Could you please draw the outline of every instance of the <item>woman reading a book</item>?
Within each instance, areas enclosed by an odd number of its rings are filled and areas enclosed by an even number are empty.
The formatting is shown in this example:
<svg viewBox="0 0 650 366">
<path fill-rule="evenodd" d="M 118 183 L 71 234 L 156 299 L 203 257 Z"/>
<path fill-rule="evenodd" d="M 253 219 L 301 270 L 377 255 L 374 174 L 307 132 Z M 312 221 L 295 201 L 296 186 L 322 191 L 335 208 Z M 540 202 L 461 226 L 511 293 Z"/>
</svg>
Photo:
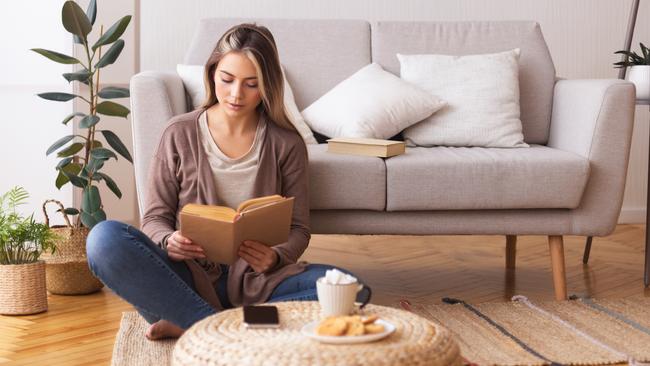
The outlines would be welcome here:
<svg viewBox="0 0 650 366">
<path fill-rule="evenodd" d="M 333 266 L 297 262 L 309 243 L 308 159 L 306 145 L 287 117 L 283 102 L 283 76 L 274 39 L 268 28 L 252 24 L 241 24 L 230 29 L 221 37 L 205 66 L 206 99 L 200 109 L 172 118 L 164 132 L 151 160 L 141 231 L 129 225 L 115 221 L 104 221 L 92 228 L 87 241 L 88 260 L 92 271 L 114 292 L 132 304 L 151 325 L 146 333 L 150 339 L 179 336 L 195 322 L 220 310 L 236 306 L 275 301 L 300 300 L 316 300 L 315 281 Z M 179 212 L 188 203 L 234 207 L 245 200 L 274 194 L 295 198 L 288 242 L 271 247 L 259 242 L 246 240 L 241 244 L 236 262 L 230 266 L 207 261 L 202 249 L 179 231 Z M 359 298 L 369 297 L 361 292 Z"/>
</svg>

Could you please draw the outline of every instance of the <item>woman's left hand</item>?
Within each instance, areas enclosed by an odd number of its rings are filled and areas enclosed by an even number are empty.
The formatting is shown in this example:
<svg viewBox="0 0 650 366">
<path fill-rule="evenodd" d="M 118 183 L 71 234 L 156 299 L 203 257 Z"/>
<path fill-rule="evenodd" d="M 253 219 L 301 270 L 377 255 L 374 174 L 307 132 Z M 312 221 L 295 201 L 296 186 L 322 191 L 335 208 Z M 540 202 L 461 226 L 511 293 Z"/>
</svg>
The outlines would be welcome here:
<svg viewBox="0 0 650 366">
<path fill-rule="evenodd" d="M 243 259 L 253 268 L 255 272 L 263 273 L 274 267 L 278 260 L 278 254 L 270 247 L 262 243 L 251 240 L 244 240 L 240 246 L 239 251 L 239 256 Z"/>
</svg>

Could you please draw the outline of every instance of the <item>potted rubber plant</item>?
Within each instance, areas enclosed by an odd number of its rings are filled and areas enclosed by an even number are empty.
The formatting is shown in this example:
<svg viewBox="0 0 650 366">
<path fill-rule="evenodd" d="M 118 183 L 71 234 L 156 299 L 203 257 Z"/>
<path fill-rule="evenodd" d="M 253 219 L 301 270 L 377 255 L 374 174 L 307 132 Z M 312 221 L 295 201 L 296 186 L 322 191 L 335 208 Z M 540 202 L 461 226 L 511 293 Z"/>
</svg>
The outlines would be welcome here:
<svg viewBox="0 0 650 366">
<path fill-rule="evenodd" d="M 650 100 L 650 49 L 640 42 L 641 55 L 640 55 L 633 51 L 626 51 L 624 50 L 616 51 L 615 54 L 621 54 L 625 56 L 625 59 L 614 64 L 616 68 L 629 67 L 626 79 L 635 84 L 636 90 L 636 96 L 638 100 Z"/>
<path fill-rule="evenodd" d="M 32 215 L 24 217 L 16 211 L 17 207 L 25 203 L 29 196 L 23 187 L 15 187 L 0 196 L 0 314 L 9 314 L 14 315 L 38 313 L 47 310 L 46 273 L 45 264 L 39 257 L 46 251 L 54 252 L 57 235 L 46 225 L 35 221 Z"/>
<path fill-rule="evenodd" d="M 101 169 L 111 159 L 118 160 L 118 155 L 132 163 L 132 158 L 126 146 L 114 132 L 100 128 L 102 118 L 109 116 L 127 118 L 130 112 L 128 108 L 111 100 L 130 97 L 128 88 L 100 85 L 100 71 L 117 61 L 126 43 L 121 38 L 130 23 L 131 15 L 123 16 L 105 31 L 102 25 L 97 38 L 93 43 L 89 38 L 97 17 L 97 0 L 91 0 L 85 13 L 73 0 L 68 0 L 63 5 L 61 13 L 62 24 L 66 31 L 72 34 L 75 46 L 81 51 L 79 58 L 42 48 L 32 48 L 33 51 L 57 63 L 77 66 L 75 71 L 61 74 L 70 83 L 77 83 L 79 90 L 86 90 L 85 95 L 62 92 L 48 92 L 37 94 L 41 98 L 56 102 L 67 102 L 75 99 L 83 102 L 84 108 L 63 118 L 62 124 L 77 123 L 76 132 L 59 138 L 46 150 L 46 156 L 55 153 L 59 159 L 55 168 L 59 172 L 54 183 L 58 189 L 71 183 L 75 192 L 81 191 L 81 201 L 77 207 L 64 207 L 58 210 L 64 215 L 67 225 L 53 227 L 65 239 L 59 245 L 58 257 L 54 256 L 48 262 L 48 291 L 59 294 L 81 294 L 93 292 L 101 288 L 102 284 L 92 276 L 87 264 L 85 245 L 87 234 L 94 225 L 106 219 L 98 186 L 104 184 L 118 198 L 123 197 L 118 184 Z M 69 286 L 76 279 L 68 276 L 76 276 L 77 286 Z M 71 224 L 68 216 L 75 217 Z"/>
</svg>

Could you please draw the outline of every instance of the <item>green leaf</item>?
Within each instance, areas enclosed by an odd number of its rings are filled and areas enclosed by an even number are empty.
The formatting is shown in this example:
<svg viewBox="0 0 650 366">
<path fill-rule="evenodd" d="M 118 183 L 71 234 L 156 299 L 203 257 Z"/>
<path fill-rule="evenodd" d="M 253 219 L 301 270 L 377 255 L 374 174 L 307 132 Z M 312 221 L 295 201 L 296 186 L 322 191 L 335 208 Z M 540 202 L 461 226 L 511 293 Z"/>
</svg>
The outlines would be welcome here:
<svg viewBox="0 0 650 366">
<path fill-rule="evenodd" d="M 89 20 L 91 25 L 94 25 L 96 18 L 97 11 L 97 7 L 96 0 L 91 0 L 86 11 L 86 15 Z"/>
<path fill-rule="evenodd" d="M 72 175 L 78 175 L 81 170 L 82 166 L 81 164 L 77 163 L 71 163 L 59 169 L 63 171 L 67 174 Z"/>
<path fill-rule="evenodd" d="M 62 168 L 70 163 L 73 159 L 73 157 L 66 157 L 59 162 L 56 167 L 57 170 Z"/>
<path fill-rule="evenodd" d="M 85 114 L 84 113 L 76 112 L 67 116 L 62 122 L 62 124 L 67 125 L 67 123 L 71 120 L 76 116 L 85 116 Z"/>
<path fill-rule="evenodd" d="M 99 209 L 92 214 L 96 221 L 100 222 L 106 220 L 106 216 L 105 212 L 101 209 Z"/>
<path fill-rule="evenodd" d="M 70 73 L 66 73 L 62 74 L 65 79 L 69 82 L 75 81 L 82 81 L 80 82 L 87 81 L 92 75 L 93 74 L 85 70 L 81 70 L 76 72 Z"/>
<path fill-rule="evenodd" d="M 67 176 L 60 170 L 59 169 L 58 175 L 55 182 L 56 187 L 60 190 L 60 188 L 64 185 L 69 182 L 69 180 Z"/>
<path fill-rule="evenodd" d="M 112 102 L 108 101 L 103 101 L 96 106 L 96 112 L 105 115 L 113 116 L 117 116 L 126 118 L 130 112 L 129 109 L 117 103 Z"/>
<path fill-rule="evenodd" d="M 82 168 L 81 164 L 75 163 L 71 163 L 64 167 L 59 170 L 59 172 L 62 172 L 69 181 L 74 185 L 78 187 L 83 188 L 87 185 L 87 180 L 78 176 Z"/>
<path fill-rule="evenodd" d="M 105 159 L 100 159 L 96 158 L 92 155 L 89 160 L 89 162 L 87 166 L 88 170 L 92 172 L 94 174 L 103 167 Z"/>
<path fill-rule="evenodd" d="M 120 40 L 116 41 L 100 59 L 95 65 L 95 68 L 101 68 L 109 65 L 114 63 L 119 56 L 121 52 L 124 47 L 124 41 L 120 39 Z"/>
<path fill-rule="evenodd" d="M 644 58 L 645 58 L 646 64 L 650 65 L 650 50 L 642 43 L 640 43 L 641 50 Z"/>
<path fill-rule="evenodd" d="M 75 154 L 83 149 L 84 145 L 83 143 L 73 143 L 68 147 L 57 154 L 58 157 L 67 157 Z"/>
<path fill-rule="evenodd" d="M 98 96 L 104 99 L 126 98 L 130 96 L 129 89 L 125 88 L 115 87 L 109 87 L 111 86 L 103 88 L 100 92 L 99 90 Z"/>
<path fill-rule="evenodd" d="M 81 221 L 84 226 L 90 229 L 95 226 L 98 222 L 92 215 L 82 211 L 80 214 Z"/>
<path fill-rule="evenodd" d="M 89 128 L 93 126 L 99 122 L 101 118 L 95 115 L 88 115 L 81 119 L 79 126 L 81 128 Z"/>
<path fill-rule="evenodd" d="M 85 39 L 92 29 L 92 26 L 88 18 L 82 9 L 72 0 L 69 0 L 64 3 L 62 10 L 62 22 L 65 29 L 69 32 L 83 39 Z"/>
<path fill-rule="evenodd" d="M 101 208 L 101 200 L 98 188 L 95 186 L 89 186 L 84 189 L 82 196 L 81 211 L 91 214 Z"/>
<path fill-rule="evenodd" d="M 59 148 L 67 143 L 72 140 L 75 136 L 73 135 L 69 135 L 60 139 L 55 142 L 48 148 L 46 152 L 46 156 L 59 149 Z"/>
<path fill-rule="evenodd" d="M 64 211 L 65 214 L 70 215 L 78 215 L 80 211 L 75 208 L 65 208 Z"/>
<path fill-rule="evenodd" d="M 102 147 L 103 145 L 100 141 L 94 140 L 96 141 L 93 141 L 91 145 L 91 149 L 97 148 L 98 147 Z"/>
<path fill-rule="evenodd" d="M 44 93 L 36 94 L 40 97 L 47 100 L 57 101 L 61 102 L 65 102 L 75 98 L 78 95 L 68 93 L 52 92 L 46 92 L 48 93 Z"/>
<path fill-rule="evenodd" d="M 85 165 L 79 174 L 79 177 L 84 178 L 87 182 L 89 178 L 89 167 Z M 95 181 L 101 181 L 102 178 L 94 174 L 92 176 L 92 180 Z"/>
<path fill-rule="evenodd" d="M 97 172 L 96 174 L 102 177 L 106 183 L 107 187 L 119 198 L 121 199 L 122 195 L 122 194 L 119 188 L 113 179 L 107 175 L 103 173 Z"/>
<path fill-rule="evenodd" d="M 131 15 L 128 15 L 123 17 L 110 27 L 97 41 L 93 46 L 92 49 L 95 50 L 100 46 L 112 43 L 119 39 L 126 29 L 131 19 Z"/>
<path fill-rule="evenodd" d="M 107 130 L 102 130 L 101 132 L 108 143 L 113 149 L 127 160 L 132 163 L 133 163 L 132 157 L 128 150 L 116 134 L 111 131 Z"/>
<path fill-rule="evenodd" d="M 81 62 L 78 59 L 64 54 L 49 50 L 40 48 L 33 48 L 31 50 L 44 56 L 53 61 L 63 64 L 77 64 Z"/>
<path fill-rule="evenodd" d="M 118 160 L 116 154 L 112 151 L 108 149 L 104 148 L 95 148 L 91 150 L 91 156 L 95 158 L 100 159 L 107 160 L 111 158 L 111 157 L 116 159 L 114 160 Z"/>
</svg>

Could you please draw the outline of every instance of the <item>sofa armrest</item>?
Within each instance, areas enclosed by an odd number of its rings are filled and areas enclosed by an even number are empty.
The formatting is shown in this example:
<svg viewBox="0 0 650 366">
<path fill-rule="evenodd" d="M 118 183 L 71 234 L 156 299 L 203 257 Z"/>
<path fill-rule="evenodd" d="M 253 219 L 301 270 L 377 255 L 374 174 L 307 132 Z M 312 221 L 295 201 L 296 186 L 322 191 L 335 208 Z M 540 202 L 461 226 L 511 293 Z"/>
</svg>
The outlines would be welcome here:
<svg viewBox="0 0 650 366">
<path fill-rule="evenodd" d="M 168 73 L 148 71 L 136 74 L 130 80 L 130 94 L 134 161 L 136 187 L 140 216 L 142 216 L 144 192 L 150 160 L 166 125 L 172 116 L 187 112 L 187 103 L 185 91 L 181 78 L 174 73 Z"/>
<path fill-rule="evenodd" d="M 634 121 L 635 103 L 635 89 L 632 83 L 616 79 L 600 79 L 598 80 L 560 80 L 555 85 L 551 125 L 548 146 L 580 155 L 588 159 L 590 164 L 590 176 L 579 207 L 573 212 L 574 231 L 587 232 L 594 236 L 607 235 L 613 231 L 616 225 L 622 204 Z"/>
</svg>

